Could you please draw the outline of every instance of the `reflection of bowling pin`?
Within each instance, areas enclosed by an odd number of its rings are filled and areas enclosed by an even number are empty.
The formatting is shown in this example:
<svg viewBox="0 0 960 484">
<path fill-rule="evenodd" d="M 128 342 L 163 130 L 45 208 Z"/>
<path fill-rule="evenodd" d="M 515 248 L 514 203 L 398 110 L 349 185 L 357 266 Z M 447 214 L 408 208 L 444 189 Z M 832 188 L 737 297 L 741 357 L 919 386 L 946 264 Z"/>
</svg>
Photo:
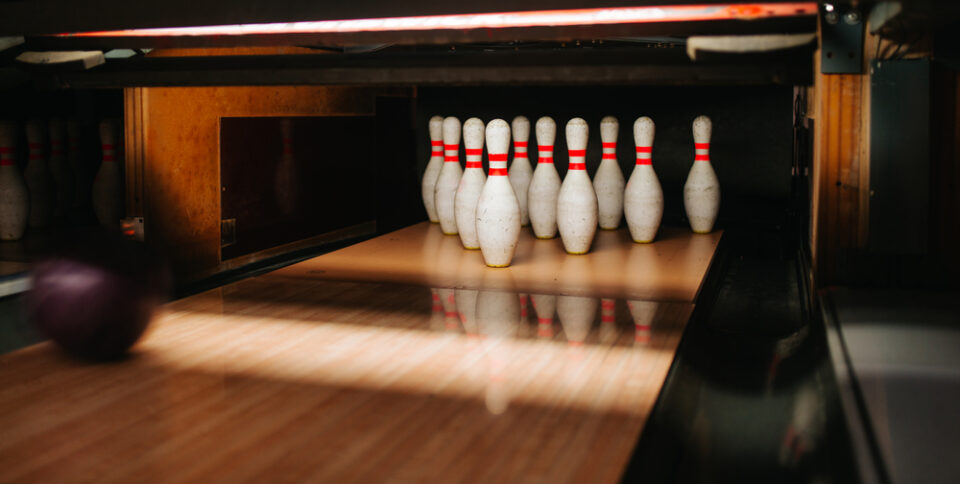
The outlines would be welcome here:
<svg viewBox="0 0 960 484">
<path fill-rule="evenodd" d="M 509 179 L 516 195 L 520 211 L 521 226 L 527 226 L 530 222 L 528 208 L 528 191 L 532 176 L 532 169 L 528 157 L 528 145 L 530 130 L 530 121 L 524 116 L 516 116 L 511 123 L 514 142 L 514 157 L 509 169 Z"/>
<path fill-rule="evenodd" d="M 52 118 L 49 122 L 49 131 L 50 149 L 49 164 L 55 184 L 57 197 L 57 202 L 54 213 L 58 216 L 65 216 L 71 213 L 75 202 L 75 183 L 72 171 L 66 160 L 64 148 L 64 129 L 62 120 L 58 118 Z"/>
<path fill-rule="evenodd" d="M 435 201 L 434 197 L 436 184 L 443 161 L 443 155 L 442 128 L 443 118 L 440 116 L 434 116 L 430 118 L 428 125 L 431 148 L 431 155 L 423 175 L 421 187 L 423 202 L 429 218 L 430 222 L 435 223 L 439 222 L 436 210 Z"/>
<path fill-rule="evenodd" d="M 640 300 L 629 300 L 627 304 L 634 321 L 635 327 L 635 342 L 639 344 L 647 344 L 650 340 L 652 332 L 652 325 L 659 306 L 659 302 Z"/>
<path fill-rule="evenodd" d="M 695 146 L 695 158 L 684 187 L 684 206 L 692 230 L 697 233 L 708 233 L 712 231 L 718 213 L 720 200 L 720 191 L 719 182 L 710 162 L 709 153 L 709 148 L 712 131 L 712 125 L 709 117 L 701 115 L 693 121 L 693 131 Z"/>
<path fill-rule="evenodd" d="M 486 180 L 482 167 L 482 152 L 484 137 L 484 123 L 478 118 L 471 118 L 463 123 L 463 138 L 466 154 L 466 165 L 459 182 L 454 205 L 457 229 L 462 243 L 465 249 L 479 249 L 480 245 L 478 240 L 476 219 L 477 215 L 477 205 Z"/>
<path fill-rule="evenodd" d="M 588 134 L 588 124 L 581 118 L 573 118 L 566 124 L 566 137 L 569 155 L 569 167 L 558 194 L 557 205 L 557 225 L 565 250 L 570 254 L 586 254 L 589 250 L 597 228 L 598 206 L 596 193 L 586 171 L 585 156 Z"/>
<path fill-rule="evenodd" d="M 25 230 L 29 213 L 29 196 L 26 185 L 14 159 L 16 134 L 13 124 L 0 122 L 0 240 L 17 240 L 21 238 Z"/>
<path fill-rule="evenodd" d="M 652 148 L 655 127 L 653 121 L 648 117 L 639 117 L 634 124 L 634 135 L 636 146 L 636 164 L 625 189 L 624 198 L 624 210 L 632 238 L 635 242 L 642 243 L 652 242 L 656 235 L 662 218 L 663 210 L 663 194 L 660 183 L 652 166 Z"/>
<path fill-rule="evenodd" d="M 528 213 L 535 236 L 540 239 L 549 239 L 556 236 L 557 228 L 557 198 L 561 185 L 561 181 L 554 164 L 553 157 L 554 144 L 556 136 L 556 124 L 551 117 L 541 117 L 536 124 L 536 134 L 539 152 L 538 163 L 532 177 L 528 190 Z"/>
<path fill-rule="evenodd" d="M 615 301 L 614 299 L 602 298 L 600 303 L 601 309 L 601 321 L 599 333 L 601 342 L 605 343 L 609 343 L 615 340 L 617 335 L 616 324 Z"/>
<path fill-rule="evenodd" d="M 601 121 L 600 125 L 602 145 L 602 159 L 593 180 L 593 184 L 598 201 L 598 222 L 601 229 L 614 230 L 619 227 L 623 211 L 623 202 L 625 181 L 616 156 L 616 149 L 619 127 L 618 120 L 612 116 L 606 116 Z"/>
<path fill-rule="evenodd" d="M 520 307 L 520 318 L 522 323 L 526 323 L 528 316 L 528 295 L 523 293 L 518 294 Z"/>
<path fill-rule="evenodd" d="M 489 366 L 488 383 L 485 394 L 485 400 L 488 410 L 494 414 L 501 414 L 507 409 L 511 395 L 506 379 L 506 367 L 510 359 L 509 348 L 510 340 L 515 337 L 519 326 L 519 299 L 514 292 L 480 290 L 477 295 L 476 318 L 478 329 L 485 338 L 484 343 Z"/>
<path fill-rule="evenodd" d="M 24 178 L 28 191 L 30 201 L 28 223 L 30 227 L 44 227 L 48 225 L 55 209 L 56 198 L 55 183 L 44 154 L 43 139 L 43 124 L 38 121 L 28 121 L 27 126 L 27 136 L 29 152 L 28 162 L 24 171 Z"/>
<path fill-rule="evenodd" d="M 455 330 L 459 329 L 460 325 L 459 321 L 460 319 L 456 302 L 454 289 L 444 288 L 439 288 L 438 291 L 444 311 L 444 329 L 449 330 Z"/>
<path fill-rule="evenodd" d="M 109 120 L 105 120 L 100 123 L 100 134 L 102 146 L 102 162 L 93 183 L 92 192 L 93 207 L 101 226 L 110 228 L 118 226 L 121 215 L 121 185 L 119 162 L 115 159 L 116 145 L 115 123 Z"/>
<path fill-rule="evenodd" d="M 476 312 L 478 291 L 471 289 L 456 289 L 455 294 L 456 306 L 457 306 L 461 323 L 468 336 L 472 336 L 478 334 L 476 318 Z"/>
<path fill-rule="evenodd" d="M 455 117 L 448 117 L 443 120 L 442 128 L 444 147 L 444 162 L 438 175 L 435 190 L 435 206 L 442 231 L 446 235 L 454 235 L 458 234 L 455 211 L 455 198 L 462 171 L 459 161 L 459 148 L 461 129 L 460 121 Z"/>
<path fill-rule="evenodd" d="M 294 150 L 292 119 L 283 117 L 280 121 L 282 148 L 279 161 L 276 169 L 274 181 L 274 196 L 278 207 L 283 215 L 292 215 L 296 209 L 297 189 L 297 183 L 296 164 Z"/>
<path fill-rule="evenodd" d="M 433 330 L 438 330 L 442 328 L 444 323 L 445 313 L 441 300 L 438 289 L 434 288 L 430 288 L 431 296 L 431 314 L 429 322 L 429 328 Z"/>
<path fill-rule="evenodd" d="M 537 315 L 538 325 L 537 335 L 541 338 L 553 338 L 553 320 L 556 308 L 556 296 L 552 295 L 532 294 L 530 297 L 532 304 Z"/>
<path fill-rule="evenodd" d="M 480 246 L 485 263 L 491 267 L 504 267 L 509 266 L 513 258 L 518 242 L 521 228 L 518 202 L 508 178 L 506 164 L 510 138 L 510 128 L 503 119 L 495 119 L 486 126 L 486 138 L 490 171 L 481 193 L 477 208 L 476 228 Z"/>
<path fill-rule="evenodd" d="M 569 296 L 558 296 L 556 310 L 565 334 L 571 346 L 578 346 L 582 344 L 588 335 L 595 317 L 597 310 L 597 299 L 589 297 Z"/>
</svg>

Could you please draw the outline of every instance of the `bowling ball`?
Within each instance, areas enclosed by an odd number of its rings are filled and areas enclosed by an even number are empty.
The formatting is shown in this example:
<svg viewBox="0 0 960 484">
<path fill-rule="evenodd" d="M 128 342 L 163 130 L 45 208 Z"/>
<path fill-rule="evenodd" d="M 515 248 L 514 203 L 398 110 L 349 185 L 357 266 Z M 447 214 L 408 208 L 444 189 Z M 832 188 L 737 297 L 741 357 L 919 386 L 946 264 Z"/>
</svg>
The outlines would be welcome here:
<svg viewBox="0 0 960 484">
<path fill-rule="evenodd" d="M 27 297 L 28 316 L 39 331 L 68 353 L 79 358 L 99 361 L 116 359 L 124 356 L 146 329 L 157 306 L 165 299 L 172 280 L 165 264 L 141 243 L 112 236 L 96 236 L 81 245 L 40 262 L 32 272 L 32 288 Z"/>
</svg>

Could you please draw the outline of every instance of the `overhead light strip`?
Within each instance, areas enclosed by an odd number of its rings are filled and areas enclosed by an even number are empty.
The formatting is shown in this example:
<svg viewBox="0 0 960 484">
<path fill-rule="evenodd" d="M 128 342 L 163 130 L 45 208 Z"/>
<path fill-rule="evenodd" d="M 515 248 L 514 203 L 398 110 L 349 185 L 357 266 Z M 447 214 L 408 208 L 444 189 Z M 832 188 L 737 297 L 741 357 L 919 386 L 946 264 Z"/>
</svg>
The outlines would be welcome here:
<svg viewBox="0 0 960 484">
<path fill-rule="evenodd" d="M 561 26 L 627 24 L 724 20 L 750 20 L 768 18 L 810 16 L 817 14 L 817 4 L 813 2 L 790 3 L 753 3 L 716 5 L 657 6 L 490 13 L 315 21 L 187 27 L 138 29 L 57 34 L 58 37 L 164 37 L 266 35 L 273 34 L 347 33 L 400 31 L 461 30 L 492 28 L 552 27 Z"/>
</svg>

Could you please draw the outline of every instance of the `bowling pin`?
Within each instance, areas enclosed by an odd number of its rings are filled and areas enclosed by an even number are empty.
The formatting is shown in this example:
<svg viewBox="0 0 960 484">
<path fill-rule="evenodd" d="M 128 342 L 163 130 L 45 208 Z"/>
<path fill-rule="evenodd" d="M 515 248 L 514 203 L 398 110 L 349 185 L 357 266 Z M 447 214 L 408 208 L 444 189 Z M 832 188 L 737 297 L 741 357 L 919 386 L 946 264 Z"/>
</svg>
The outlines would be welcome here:
<svg viewBox="0 0 960 484">
<path fill-rule="evenodd" d="M 510 127 L 503 119 L 495 119 L 486 126 L 486 138 L 489 166 L 489 175 L 483 187 L 477 207 L 476 227 L 480 246 L 485 263 L 491 267 L 506 267 L 510 265 L 518 243 L 521 228 L 520 221 L 519 205 L 508 178 L 506 165 L 510 139 Z"/>
<path fill-rule="evenodd" d="M 634 300 L 628 300 L 627 304 L 635 325 L 635 343 L 640 344 L 647 344 L 650 340 L 652 329 L 652 324 L 659 308 L 659 302 L 654 301 Z"/>
<path fill-rule="evenodd" d="M 564 296 L 562 295 L 557 297 L 557 313 L 568 341 L 571 346 L 579 346 L 584 342 L 589 333 L 597 311 L 597 298 L 574 296 Z"/>
<path fill-rule="evenodd" d="M 712 124 L 709 117 L 702 115 L 693 120 L 693 131 L 695 146 L 695 158 L 684 187 L 684 205 L 691 228 L 695 233 L 708 233 L 712 231 L 718 213 L 720 200 L 720 191 L 719 182 L 710 162 L 709 155 L 709 147 L 712 130 Z"/>
<path fill-rule="evenodd" d="M 455 300 L 461 323 L 468 336 L 476 336 L 478 333 L 476 314 L 478 290 L 472 289 L 455 289 Z"/>
<path fill-rule="evenodd" d="M 553 322 L 556 309 L 556 304 L 557 296 L 553 295 L 539 294 L 532 294 L 530 298 L 537 316 L 538 326 L 537 334 L 539 338 L 543 338 L 548 339 L 553 337 Z"/>
<path fill-rule="evenodd" d="M 12 123 L 0 122 L 0 240 L 19 240 L 23 235 L 26 228 L 29 211 L 29 196 L 25 182 L 14 160 L 16 135 L 15 128 Z"/>
<path fill-rule="evenodd" d="M 627 184 L 624 194 L 624 210 L 628 226 L 633 240 L 638 243 L 648 243 L 654 240 L 662 218 L 664 202 L 662 189 L 652 165 L 652 146 L 654 138 L 655 126 L 653 121 L 648 117 L 639 117 L 634 124 L 634 137 L 636 145 L 636 164 Z"/>
<path fill-rule="evenodd" d="M 294 149 L 292 118 L 281 118 L 280 125 L 282 147 L 274 178 L 274 198 L 281 213 L 288 216 L 292 215 L 296 209 L 297 201 L 297 182 L 296 163 Z"/>
<path fill-rule="evenodd" d="M 477 233 L 477 205 L 486 180 L 482 166 L 482 154 L 484 138 L 484 124 L 481 119 L 473 117 L 463 123 L 463 138 L 466 155 L 466 164 L 456 192 L 454 205 L 457 229 L 464 248 L 474 250 L 480 248 Z"/>
<path fill-rule="evenodd" d="M 50 149 L 49 164 L 55 184 L 57 197 L 57 202 L 54 213 L 58 216 L 65 216 L 71 213 L 75 203 L 75 184 L 73 172 L 68 163 L 65 154 L 63 121 L 58 118 L 52 118 L 49 122 L 49 129 Z"/>
<path fill-rule="evenodd" d="M 455 117 L 446 117 L 442 124 L 442 131 L 444 147 L 444 161 L 439 172 L 435 188 L 435 206 L 442 232 L 446 235 L 454 235 L 458 234 L 455 211 L 455 198 L 462 172 L 459 160 L 459 147 L 461 131 L 460 121 Z"/>
<path fill-rule="evenodd" d="M 585 168 L 585 156 L 588 134 L 588 124 L 581 118 L 573 118 L 566 124 L 566 135 L 569 157 L 569 167 L 558 194 L 557 205 L 557 225 L 566 253 L 577 255 L 588 253 L 597 228 L 598 208 L 597 196 Z"/>
<path fill-rule="evenodd" d="M 436 210 L 435 201 L 434 197 L 436 184 L 441 167 L 443 163 L 443 151 L 442 130 L 443 118 L 440 116 L 434 116 L 429 119 L 428 127 L 431 146 L 431 155 L 423 175 L 421 187 L 423 201 L 430 223 L 438 223 L 439 221 Z"/>
<path fill-rule="evenodd" d="M 55 183 L 44 153 L 44 125 L 38 121 L 28 121 L 27 126 L 27 136 L 29 152 L 28 162 L 24 171 L 24 177 L 30 198 L 30 207 L 28 221 L 29 227 L 44 227 L 49 225 L 55 206 L 56 200 Z"/>
<path fill-rule="evenodd" d="M 122 216 L 121 183 L 122 183 L 119 165 L 115 157 L 116 149 L 116 124 L 110 120 L 104 120 L 99 124 L 102 152 L 102 161 L 92 186 L 92 199 L 94 211 L 101 226 L 108 228 L 117 227 Z"/>
<path fill-rule="evenodd" d="M 554 144 L 556 136 L 556 123 L 551 117 L 540 117 L 535 126 L 539 152 L 538 163 L 531 179 L 527 198 L 529 219 L 535 235 L 538 239 L 550 239 L 556 236 L 557 230 L 557 199 L 561 184 L 560 178 L 553 161 Z"/>
<path fill-rule="evenodd" d="M 511 389 L 507 383 L 506 369 L 511 357 L 510 340 L 516 337 L 520 324 L 520 315 L 519 300 L 515 292 L 479 290 L 476 299 L 476 319 L 478 330 L 484 338 L 484 347 L 489 366 L 487 387 L 485 393 L 485 402 L 489 411 L 494 414 L 501 414 L 507 409 L 511 396 Z M 506 171 L 506 158 L 502 162 L 504 171 Z M 509 128 L 503 120 L 505 128 L 509 134 Z M 503 146 L 505 156 L 507 146 Z"/>
<path fill-rule="evenodd" d="M 616 321 L 616 304 L 615 299 L 607 298 L 600 299 L 601 313 L 601 322 L 599 332 L 599 338 L 602 343 L 608 344 L 614 342 L 617 336 Z"/>
<path fill-rule="evenodd" d="M 516 116 L 511 123 L 514 145 L 514 157 L 508 172 L 509 179 L 516 195 L 520 209 L 521 226 L 530 224 L 527 197 L 533 171 L 528 158 L 528 145 L 530 130 L 530 121 L 524 116 Z"/>
<path fill-rule="evenodd" d="M 433 330 L 439 330 L 443 327 L 443 323 L 445 318 L 445 312 L 441 302 L 439 292 L 437 288 L 430 288 L 431 294 L 431 315 L 428 324 L 429 328 Z"/>
<path fill-rule="evenodd" d="M 600 164 L 593 180 L 593 185 L 598 201 L 598 220 L 600 228 L 606 230 L 615 230 L 619 227 L 622 217 L 625 180 L 618 162 L 616 154 L 616 149 L 619 127 L 618 119 L 609 115 L 601 120 L 600 126 L 602 146 L 602 156 Z"/>
<path fill-rule="evenodd" d="M 454 289 L 446 288 L 438 288 L 437 292 L 440 297 L 442 305 L 444 309 L 444 329 L 447 331 L 457 331 L 460 327 L 460 318 Z"/>
</svg>

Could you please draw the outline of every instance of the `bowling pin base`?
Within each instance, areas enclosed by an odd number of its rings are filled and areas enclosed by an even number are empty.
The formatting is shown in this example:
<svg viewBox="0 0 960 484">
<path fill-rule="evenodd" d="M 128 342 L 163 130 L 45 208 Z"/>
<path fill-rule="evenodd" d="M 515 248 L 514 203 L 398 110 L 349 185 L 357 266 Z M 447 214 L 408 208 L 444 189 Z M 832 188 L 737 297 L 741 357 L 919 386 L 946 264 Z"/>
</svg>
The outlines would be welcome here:
<svg viewBox="0 0 960 484">
<path fill-rule="evenodd" d="M 510 266 L 510 264 L 495 265 L 489 264 L 485 264 L 488 266 L 486 267 L 495 268 L 505 268 Z"/>
<path fill-rule="evenodd" d="M 567 251 L 567 254 L 572 255 L 584 255 L 588 253 L 589 251 L 590 250 L 586 250 L 588 251 L 576 252 Z"/>
<path fill-rule="evenodd" d="M 467 250 L 480 250 L 480 247 L 468 247 L 464 246 L 464 249 Z"/>
<path fill-rule="evenodd" d="M 430 220 L 430 223 L 435 224 L 439 224 L 439 220 Z"/>
<path fill-rule="evenodd" d="M 550 240 L 556 238 L 556 236 L 535 236 L 536 239 L 543 240 Z"/>
<path fill-rule="evenodd" d="M 619 227 L 607 227 L 599 226 L 599 227 L 601 230 L 614 231 L 618 230 Z"/>
<path fill-rule="evenodd" d="M 651 243 L 653 242 L 652 238 L 651 240 L 634 240 L 634 243 L 644 244 Z"/>
<path fill-rule="evenodd" d="M 712 232 L 712 230 L 707 231 L 703 231 L 693 230 L 694 233 L 699 234 L 708 234 Z"/>
<path fill-rule="evenodd" d="M 458 232 L 446 233 L 448 232 L 443 232 L 443 235 L 449 235 L 447 236 L 455 235 L 459 235 Z"/>
</svg>

